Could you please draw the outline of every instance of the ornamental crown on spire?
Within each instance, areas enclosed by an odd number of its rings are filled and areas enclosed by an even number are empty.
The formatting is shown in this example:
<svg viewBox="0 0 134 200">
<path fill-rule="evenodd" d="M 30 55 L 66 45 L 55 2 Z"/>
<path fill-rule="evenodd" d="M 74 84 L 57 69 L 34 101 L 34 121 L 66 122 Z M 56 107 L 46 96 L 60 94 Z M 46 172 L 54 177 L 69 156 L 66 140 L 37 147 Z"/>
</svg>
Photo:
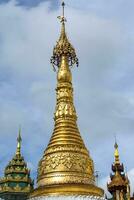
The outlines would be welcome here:
<svg viewBox="0 0 134 200">
<path fill-rule="evenodd" d="M 67 37 L 65 29 L 65 25 L 66 19 L 64 15 L 64 10 L 65 4 L 63 1 L 62 5 L 63 11 L 62 16 L 58 16 L 58 19 L 60 19 L 61 25 L 61 32 L 60 37 L 56 45 L 53 50 L 53 54 L 51 58 L 51 62 L 55 70 L 55 66 L 59 67 L 59 64 L 60 66 L 62 56 L 66 56 L 67 57 L 69 66 L 73 66 L 75 63 L 77 67 L 79 63 L 78 64 L 78 59 L 74 48 L 69 41 Z"/>
</svg>

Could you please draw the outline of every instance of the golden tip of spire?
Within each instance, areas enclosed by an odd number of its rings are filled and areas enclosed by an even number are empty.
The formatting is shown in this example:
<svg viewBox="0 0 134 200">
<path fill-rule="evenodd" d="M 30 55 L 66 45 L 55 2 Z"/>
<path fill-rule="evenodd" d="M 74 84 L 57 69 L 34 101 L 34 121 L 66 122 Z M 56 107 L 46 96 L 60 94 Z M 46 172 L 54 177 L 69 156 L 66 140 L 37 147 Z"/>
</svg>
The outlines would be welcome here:
<svg viewBox="0 0 134 200">
<path fill-rule="evenodd" d="M 119 155 L 118 146 L 117 142 L 115 140 L 115 145 L 114 146 L 115 150 L 114 154 L 115 158 L 115 163 L 118 164 L 120 163 L 119 159 Z"/>
<path fill-rule="evenodd" d="M 21 134 L 21 127 L 20 125 L 19 130 L 17 141 L 20 142 L 22 141 Z"/>
<path fill-rule="evenodd" d="M 56 17 L 60 20 L 61 26 L 61 30 L 60 37 L 55 47 L 54 46 L 53 54 L 50 60 L 51 63 L 53 67 L 54 71 L 56 71 L 55 67 L 58 67 L 59 68 L 61 63 L 62 57 L 62 56 L 66 56 L 66 59 L 67 57 L 69 67 L 74 66 L 76 64 L 77 68 L 79 64 L 77 56 L 74 48 L 69 41 L 66 34 L 65 27 L 65 22 L 67 21 L 65 17 L 64 10 L 65 5 L 64 0 L 61 5 L 62 5 L 63 11 L 63 12 L 60 16 Z"/>
<path fill-rule="evenodd" d="M 21 125 L 19 128 L 19 131 L 17 139 L 17 149 L 16 154 L 20 154 L 21 146 L 22 139 L 21 136 Z"/>
</svg>

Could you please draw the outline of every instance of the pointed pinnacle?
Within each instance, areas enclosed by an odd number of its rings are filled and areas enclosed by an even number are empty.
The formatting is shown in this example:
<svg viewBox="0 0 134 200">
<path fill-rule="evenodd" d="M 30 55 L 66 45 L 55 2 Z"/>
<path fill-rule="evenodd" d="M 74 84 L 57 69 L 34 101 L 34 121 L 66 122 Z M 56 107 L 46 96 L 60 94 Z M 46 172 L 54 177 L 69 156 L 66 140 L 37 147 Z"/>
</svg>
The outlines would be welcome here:
<svg viewBox="0 0 134 200">
<path fill-rule="evenodd" d="M 19 127 L 19 132 L 18 136 L 17 141 L 21 143 L 22 140 L 21 135 L 21 127 Z"/>
<path fill-rule="evenodd" d="M 116 150 L 117 148 L 118 150 L 118 145 L 116 141 L 114 146 Z"/>
<path fill-rule="evenodd" d="M 17 140 L 17 149 L 16 154 L 20 154 L 21 146 L 22 139 L 21 136 L 21 128 L 20 126 L 18 135 Z"/>
<path fill-rule="evenodd" d="M 115 150 L 114 154 L 115 158 L 115 163 L 118 164 L 120 163 L 119 158 L 119 156 L 118 145 L 116 141 L 114 146 Z"/>
<path fill-rule="evenodd" d="M 64 16 L 64 12 L 65 4 L 63 0 L 62 4 L 63 10 L 63 18 Z"/>
</svg>

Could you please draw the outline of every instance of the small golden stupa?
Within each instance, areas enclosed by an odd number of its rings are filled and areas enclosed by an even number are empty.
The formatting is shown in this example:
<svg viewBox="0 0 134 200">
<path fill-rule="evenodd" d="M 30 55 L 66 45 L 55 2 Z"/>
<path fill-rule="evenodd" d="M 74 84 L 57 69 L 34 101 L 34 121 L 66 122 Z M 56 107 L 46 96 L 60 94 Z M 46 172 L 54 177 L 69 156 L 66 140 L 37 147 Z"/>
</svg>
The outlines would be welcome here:
<svg viewBox="0 0 134 200">
<path fill-rule="evenodd" d="M 111 194 L 114 200 L 130 200 L 130 183 L 127 175 L 125 174 L 124 169 L 124 165 L 120 163 L 118 147 L 118 145 L 116 141 L 114 146 L 115 150 L 114 154 L 115 160 L 112 166 L 113 175 L 112 173 L 110 176 L 111 180 L 107 185 L 108 190 Z"/>
<path fill-rule="evenodd" d="M 51 196 L 51 197 L 56 196 L 61 199 L 61 196 L 67 196 L 65 197 L 74 196 L 85 196 L 89 197 L 102 198 L 105 191 L 95 185 L 94 166 L 93 161 L 81 137 L 77 124 L 77 116 L 73 101 L 73 97 L 72 76 L 70 68 L 71 67 L 76 64 L 78 67 L 78 59 L 75 50 L 69 41 L 66 34 L 65 28 L 65 24 L 66 20 L 64 14 L 64 8 L 65 4 L 63 1 L 62 5 L 63 9 L 63 15 L 58 17 L 61 23 L 61 32 L 60 37 L 53 51 L 53 55 L 51 59 L 51 62 L 56 72 L 56 66 L 57 68 L 57 80 L 56 97 L 57 101 L 56 106 L 54 117 L 55 124 L 54 126 L 54 130 L 49 143 L 44 153 L 43 157 L 39 162 L 37 182 L 37 187 L 31 195 L 31 198 L 36 199 L 46 199 Z"/>
</svg>

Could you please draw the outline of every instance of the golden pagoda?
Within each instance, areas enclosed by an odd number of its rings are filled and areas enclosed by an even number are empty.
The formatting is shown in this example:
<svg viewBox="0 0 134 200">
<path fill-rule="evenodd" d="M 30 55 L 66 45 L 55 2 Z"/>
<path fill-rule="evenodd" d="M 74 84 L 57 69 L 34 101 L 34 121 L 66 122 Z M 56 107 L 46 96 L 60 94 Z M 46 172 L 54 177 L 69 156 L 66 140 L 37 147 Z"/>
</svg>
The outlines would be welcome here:
<svg viewBox="0 0 134 200">
<path fill-rule="evenodd" d="M 30 171 L 27 167 L 27 165 L 24 160 L 23 156 L 21 154 L 21 142 L 22 140 L 21 136 L 21 132 L 19 129 L 19 134 L 17 140 L 17 149 L 15 154 L 11 161 L 8 164 L 5 169 L 4 177 L 0 179 L 0 198 L 7 200 L 26 200 L 29 194 L 33 189 L 33 182 L 30 177 Z"/>
<path fill-rule="evenodd" d="M 53 51 L 53 55 L 51 59 L 51 63 L 57 73 L 56 103 L 56 107 L 54 115 L 54 121 L 55 123 L 53 132 L 49 143 L 40 162 L 38 168 L 37 187 L 31 195 L 31 199 L 47 199 L 50 197 L 56 197 L 60 199 L 64 196 L 69 197 L 76 197 L 78 196 L 82 198 L 94 199 L 94 197 L 99 199 L 103 198 L 104 192 L 101 188 L 97 187 L 95 183 L 94 164 L 92 159 L 84 143 L 79 131 L 77 124 L 77 116 L 73 101 L 73 93 L 72 78 L 71 67 L 75 65 L 78 66 L 78 59 L 74 48 L 71 43 L 70 43 L 66 34 L 65 25 L 66 20 L 64 14 L 64 8 L 65 4 L 63 1 L 62 5 L 63 9 L 63 15 L 58 17 L 61 23 L 61 31 L 59 39 L 55 46 Z"/>
<path fill-rule="evenodd" d="M 130 186 L 128 177 L 125 173 L 124 171 L 124 167 L 123 164 L 120 163 L 118 147 L 118 145 L 115 141 L 114 149 L 115 147 L 115 152 L 114 154 L 115 160 L 112 166 L 112 170 L 114 174 L 111 174 L 110 176 L 111 180 L 109 184 L 108 182 L 107 188 L 108 186 L 108 191 L 111 193 L 114 200 L 130 200 Z"/>
</svg>

